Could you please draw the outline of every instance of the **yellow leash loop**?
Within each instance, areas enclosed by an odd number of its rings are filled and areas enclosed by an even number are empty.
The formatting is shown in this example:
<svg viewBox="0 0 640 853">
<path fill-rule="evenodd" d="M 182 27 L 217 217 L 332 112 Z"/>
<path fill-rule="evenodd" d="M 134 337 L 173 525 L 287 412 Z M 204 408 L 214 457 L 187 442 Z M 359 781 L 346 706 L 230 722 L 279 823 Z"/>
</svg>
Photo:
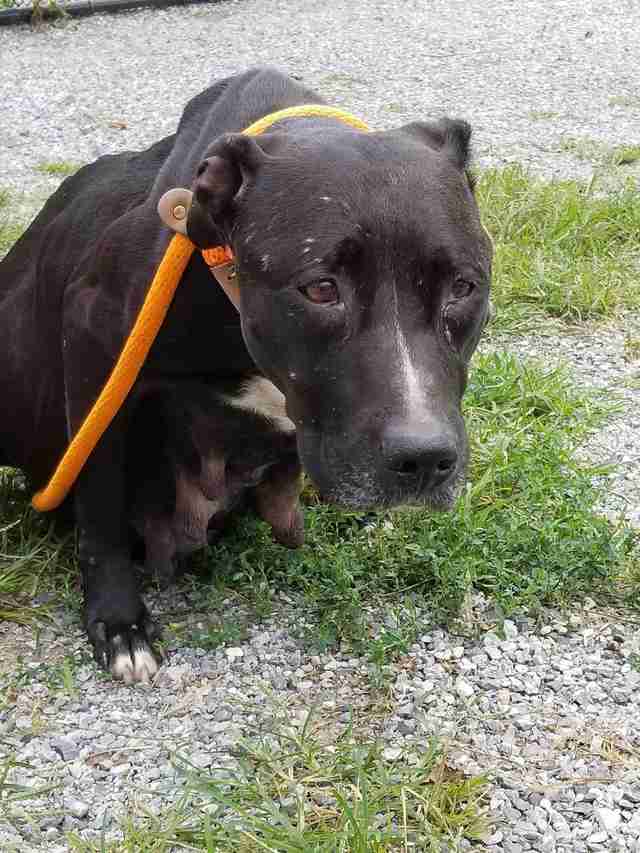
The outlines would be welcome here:
<svg viewBox="0 0 640 853">
<path fill-rule="evenodd" d="M 312 104 L 291 107 L 274 112 L 255 122 L 243 131 L 243 135 L 254 136 L 259 135 L 277 122 L 292 118 L 319 117 L 335 119 L 358 130 L 369 131 L 369 127 L 361 120 L 346 112 L 336 108 L 320 104 Z"/>
<path fill-rule="evenodd" d="M 32 505 L 38 511 L 50 511 L 59 506 L 68 494 L 91 453 L 126 399 L 141 370 L 150 349 L 162 325 L 179 282 L 196 247 L 191 240 L 181 234 L 175 233 L 159 265 L 136 320 L 113 369 L 94 404 L 72 440 L 47 485 L 33 496 Z M 300 117 L 322 117 L 335 119 L 358 130 L 368 131 L 366 124 L 350 114 L 329 106 L 313 104 L 287 108 L 268 115 L 257 121 L 244 130 L 243 135 L 258 136 L 278 121 Z M 231 262 L 233 258 L 229 247 L 216 247 L 202 251 L 203 258 L 211 268 Z"/>
</svg>

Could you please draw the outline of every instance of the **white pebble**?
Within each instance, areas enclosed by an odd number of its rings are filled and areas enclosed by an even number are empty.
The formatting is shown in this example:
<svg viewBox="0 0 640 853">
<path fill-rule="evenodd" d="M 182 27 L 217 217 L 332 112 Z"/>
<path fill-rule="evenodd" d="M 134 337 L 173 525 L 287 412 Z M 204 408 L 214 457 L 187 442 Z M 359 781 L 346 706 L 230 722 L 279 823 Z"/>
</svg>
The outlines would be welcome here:
<svg viewBox="0 0 640 853">
<path fill-rule="evenodd" d="M 387 747 L 389 748 L 384 749 L 382 753 L 383 758 L 388 761 L 396 761 L 401 757 L 402 753 L 402 748 Z"/>
<path fill-rule="evenodd" d="M 603 829 L 610 832 L 616 829 L 620 823 L 621 819 L 621 815 L 619 811 L 603 807 L 595 808 L 595 813 Z"/>
<path fill-rule="evenodd" d="M 225 654 L 230 660 L 242 658 L 244 654 L 243 649 L 236 647 L 232 647 L 225 649 Z"/>
<path fill-rule="evenodd" d="M 85 818 L 89 811 L 89 805 L 81 800 L 70 800 L 67 804 L 67 809 L 72 816 L 81 819 Z"/>
<path fill-rule="evenodd" d="M 503 630 L 506 640 L 515 640 L 518 636 L 518 629 L 514 622 L 510 620 L 505 619 L 503 623 Z"/>
<path fill-rule="evenodd" d="M 459 677 L 455 683 L 455 689 L 458 694 L 461 698 L 467 699 L 474 695 L 475 691 L 473 685 L 469 681 L 462 677 Z"/>
</svg>

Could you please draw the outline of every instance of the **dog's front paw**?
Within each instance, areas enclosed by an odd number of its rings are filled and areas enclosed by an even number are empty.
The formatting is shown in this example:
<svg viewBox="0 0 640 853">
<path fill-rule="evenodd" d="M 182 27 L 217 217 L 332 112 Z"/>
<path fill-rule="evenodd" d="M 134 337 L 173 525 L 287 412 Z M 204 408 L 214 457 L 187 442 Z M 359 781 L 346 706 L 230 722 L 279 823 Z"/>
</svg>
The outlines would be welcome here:
<svg viewBox="0 0 640 853">
<path fill-rule="evenodd" d="M 99 665 L 110 672 L 116 679 L 124 681 L 127 685 L 135 683 L 150 684 L 159 669 L 159 660 L 153 648 L 154 641 L 159 637 L 159 632 L 146 612 L 137 623 L 128 625 L 124 624 L 111 625 L 103 621 L 95 621 L 88 625 L 88 635 L 94 651 L 94 657 Z"/>
</svg>

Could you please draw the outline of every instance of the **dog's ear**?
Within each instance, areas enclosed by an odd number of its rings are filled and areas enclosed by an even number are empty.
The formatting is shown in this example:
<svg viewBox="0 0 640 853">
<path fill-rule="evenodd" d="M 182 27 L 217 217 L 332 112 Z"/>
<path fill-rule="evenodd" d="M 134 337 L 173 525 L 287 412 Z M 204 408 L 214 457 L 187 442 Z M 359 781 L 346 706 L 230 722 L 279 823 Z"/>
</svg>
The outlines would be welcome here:
<svg viewBox="0 0 640 853">
<path fill-rule="evenodd" d="M 463 171 L 468 168 L 471 155 L 470 141 L 472 132 L 471 127 L 466 121 L 459 119 L 451 119 L 445 117 L 433 122 L 415 122 L 402 127 L 402 131 L 425 143 L 431 148 L 438 151 L 443 151 L 456 166 Z"/>
<path fill-rule="evenodd" d="M 228 244 L 236 206 L 244 190 L 255 174 L 266 155 L 254 139 L 238 133 L 224 135 L 210 147 L 198 168 L 193 185 L 193 201 L 188 215 L 187 235 L 199 248 L 206 248 Z"/>
</svg>

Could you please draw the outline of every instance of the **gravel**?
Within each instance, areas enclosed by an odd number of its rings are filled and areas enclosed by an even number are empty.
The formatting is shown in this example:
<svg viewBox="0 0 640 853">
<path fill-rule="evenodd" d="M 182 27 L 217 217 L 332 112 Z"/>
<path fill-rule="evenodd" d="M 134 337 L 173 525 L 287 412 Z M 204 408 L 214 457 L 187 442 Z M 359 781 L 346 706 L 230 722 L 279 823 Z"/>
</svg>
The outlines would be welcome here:
<svg viewBox="0 0 640 853">
<path fill-rule="evenodd" d="M 117 838 L 119 817 L 145 809 L 160 814 L 181 795 L 184 778 L 176 754 L 205 769 L 231 762 L 238 739 L 269 727 L 284 712 L 292 726 L 300 725 L 309 706 L 316 705 L 328 725 L 344 726 L 353 708 L 384 744 L 386 758 L 411 760 L 432 734 L 447 741 L 451 765 L 469 773 L 488 773 L 491 832 L 477 849 L 499 853 L 606 851 L 640 851 L 640 641 L 635 624 L 589 603 L 569 614 L 551 614 L 539 628 L 523 617 L 506 622 L 498 636 L 487 603 L 478 595 L 473 603 L 475 634 L 427 630 L 389 673 L 392 704 L 384 719 L 371 722 L 367 714 L 373 691 L 368 662 L 347 650 L 312 656 L 297 637 L 305 616 L 286 601 L 271 621 L 250 627 L 248 640 L 212 651 L 175 646 L 152 688 L 128 688 L 104 679 L 87 660 L 83 633 L 64 618 L 35 637 L 27 628 L 0 623 L 0 688 L 10 700 L 0 704 L 0 748 L 18 759 L 9 781 L 37 789 L 28 806 L 32 823 L 10 823 L 0 811 L 0 850 L 64 852 L 68 830 L 89 837 Z M 172 130 L 186 100 L 212 80 L 257 63 L 277 64 L 380 128 L 445 112 L 470 119 L 481 165 L 518 161 L 546 176 L 589 176 L 593 163 L 573 157 L 562 139 L 589 139 L 611 146 L 640 142 L 640 97 L 636 69 L 640 10 L 634 0 L 601 3 L 524 0 L 517 2 L 389 0 L 357 3 L 234 0 L 225 4 L 90 18 L 35 30 L 25 27 L 0 30 L 0 88 L 3 93 L 0 186 L 14 189 L 16 218 L 32 214 L 59 182 L 36 168 L 55 161 L 87 162 L 102 154 L 143 146 Z M 624 335 L 639 335 L 637 321 L 630 318 L 615 325 L 551 336 L 529 335 L 507 342 L 513 351 L 551 363 L 568 363 L 577 382 L 618 392 L 623 400 L 620 414 L 589 441 L 584 451 L 592 460 L 620 462 L 602 510 L 640 523 L 640 433 L 638 363 L 625 361 Z M 176 590 L 153 599 L 152 609 L 165 614 L 186 605 Z M 67 660 L 74 669 L 72 690 L 51 682 L 52 666 Z"/>
<path fill-rule="evenodd" d="M 379 128 L 444 113 L 465 117 L 473 124 L 479 162 L 499 164 L 512 159 L 552 175 L 589 175 L 591 163 L 574 158 L 562 140 L 587 139 L 610 145 L 638 143 L 637 38 L 640 10 L 634 0 L 606 0 L 602 3 L 528 0 L 493 2 L 489 8 L 485 0 L 377 0 L 349 4 L 334 0 L 232 0 L 220 4 L 73 20 L 35 30 L 25 26 L 0 30 L 3 151 L 0 161 L 0 184 L 28 193 L 27 209 L 53 189 L 56 181 L 34 172 L 36 166 L 53 161 L 89 162 L 102 154 L 144 146 L 173 131 L 186 100 L 214 80 L 257 63 L 274 64 L 302 77 L 334 103 L 351 109 Z"/>
<path fill-rule="evenodd" d="M 481 849 L 492 851 L 640 850 L 640 672 L 636 667 L 640 638 L 634 626 L 603 612 L 590 600 L 568 616 L 552 612 L 539 631 L 525 615 L 507 623 L 500 635 L 489 626 L 495 617 L 484 597 L 476 595 L 470 605 L 476 630 L 473 635 L 428 629 L 388 671 L 392 711 L 382 718 L 369 707 L 376 704 L 369 661 L 346 646 L 331 654 L 311 654 L 299 638 L 305 622 L 300 609 L 283 602 L 270 620 L 251 627 L 244 643 L 211 651 L 173 646 L 153 686 L 125 687 L 102 677 L 86 659 L 85 640 L 80 630 L 45 629 L 37 643 L 30 630 L 6 624 L 0 627 L 0 652 L 7 663 L 10 648 L 20 648 L 21 658 L 13 703 L 0 712 L 0 740 L 18 762 L 10 777 L 15 785 L 53 788 L 29 801 L 30 825 L 0 826 L 0 849 L 65 851 L 64 834 L 71 830 L 88 839 L 118 840 L 120 819 L 127 814 L 160 814 L 183 794 L 184 772 L 178 759 L 212 772 L 233 762 L 239 739 L 272 730 L 278 718 L 299 728 L 312 707 L 321 715 L 323 726 L 340 732 L 354 716 L 358 729 L 381 740 L 387 761 L 416 761 L 431 735 L 445 743 L 450 767 L 470 774 L 488 773 L 491 831 Z M 75 686 L 70 690 L 52 686 L 41 664 L 71 660 Z M 185 600 L 174 590 L 151 600 L 154 611 L 184 611 Z M 227 618 L 238 612 L 236 603 L 223 603 Z M 16 684 L 16 672 L 7 666 L 6 685 Z M 428 615 L 417 610 L 417 619 L 427 625 Z"/>
</svg>

